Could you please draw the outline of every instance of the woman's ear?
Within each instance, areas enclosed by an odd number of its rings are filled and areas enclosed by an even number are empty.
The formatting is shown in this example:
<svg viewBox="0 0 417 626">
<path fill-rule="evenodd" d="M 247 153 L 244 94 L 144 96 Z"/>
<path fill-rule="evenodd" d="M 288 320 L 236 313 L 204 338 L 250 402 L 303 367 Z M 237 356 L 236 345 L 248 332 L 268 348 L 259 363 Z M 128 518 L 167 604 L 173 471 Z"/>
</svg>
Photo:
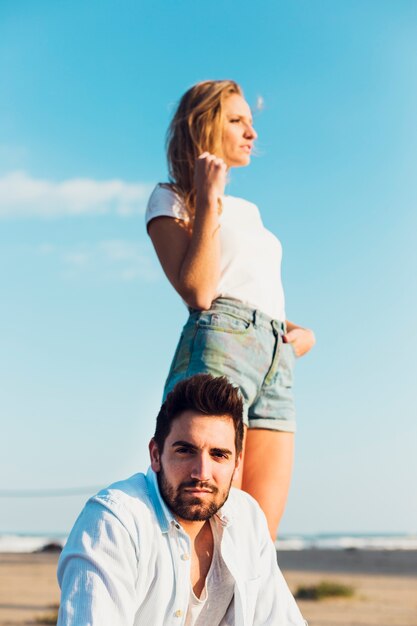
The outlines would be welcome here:
<svg viewBox="0 0 417 626">
<path fill-rule="evenodd" d="M 159 472 L 161 468 L 160 459 L 160 455 L 158 446 L 153 437 L 149 443 L 149 448 L 151 467 L 152 468 L 154 472 Z"/>
</svg>

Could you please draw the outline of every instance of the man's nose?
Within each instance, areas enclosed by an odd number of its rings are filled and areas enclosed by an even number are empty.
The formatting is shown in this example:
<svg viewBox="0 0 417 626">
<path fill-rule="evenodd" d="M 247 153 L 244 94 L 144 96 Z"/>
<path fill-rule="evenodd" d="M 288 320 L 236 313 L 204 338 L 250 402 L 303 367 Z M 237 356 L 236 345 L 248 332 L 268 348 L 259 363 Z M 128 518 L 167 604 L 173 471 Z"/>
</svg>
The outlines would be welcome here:
<svg viewBox="0 0 417 626">
<path fill-rule="evenodd" d="M 208 481 L 211 477 L 211 460 L 209 455 L 201 454 L 195 456 L 191 477 L 200 481 Z"/>
</svg>

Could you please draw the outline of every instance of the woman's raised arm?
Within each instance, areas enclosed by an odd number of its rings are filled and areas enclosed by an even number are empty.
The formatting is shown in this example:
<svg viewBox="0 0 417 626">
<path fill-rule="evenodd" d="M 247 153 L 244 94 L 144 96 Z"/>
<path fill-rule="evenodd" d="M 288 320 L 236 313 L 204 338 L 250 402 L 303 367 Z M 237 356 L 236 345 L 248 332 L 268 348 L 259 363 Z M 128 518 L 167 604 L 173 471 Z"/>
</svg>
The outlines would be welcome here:
<svg viewBox="0 0 417 626">
<path fill-rule="evenodd" d="M 220 275 L 219 200 L 224 193 L 227 169 L 223 160 L 208 153 L 203 153 L 196 161 L 195 172 L 196 206 L 192 229 L 187 228 L 183 221 L 169 217 L 156 217 L 149 223 L 148 231 L 162 266 L 172 285 L 189 306 L 200 309 L 209 309 L 215 296 Z"/>
</svg>

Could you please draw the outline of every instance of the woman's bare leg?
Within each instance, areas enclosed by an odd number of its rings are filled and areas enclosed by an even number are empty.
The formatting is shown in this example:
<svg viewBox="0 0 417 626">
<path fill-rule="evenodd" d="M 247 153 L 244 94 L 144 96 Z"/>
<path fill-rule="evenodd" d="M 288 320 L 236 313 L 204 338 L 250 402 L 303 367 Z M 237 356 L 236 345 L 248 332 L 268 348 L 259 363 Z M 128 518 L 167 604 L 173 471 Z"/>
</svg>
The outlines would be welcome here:
<svg viewBox="0 0 417 626">
<path fill-rule="evenodd" d="M 248 429 L 245 425 L 244 428 L 244 433 L 242 447 L 242 456 L 239 471 L 233 480 L 232 485 L 237 488 L 242 489 L 242 485 L 243 471 L 245 455 L 246 437 Z"/>
<path fill-rule="evenodd" d="M 250 494 L 258 501 L 266 516 L 271 537 L 275 541 L 279 523 L 283 514 L 290 486 L 294 452 L 294 433 L 261 429 L 251 429 L 246 431 L 243 465 L 240 475 L 241 479 L 240 484 L 233 483 Z"/>
</svg>

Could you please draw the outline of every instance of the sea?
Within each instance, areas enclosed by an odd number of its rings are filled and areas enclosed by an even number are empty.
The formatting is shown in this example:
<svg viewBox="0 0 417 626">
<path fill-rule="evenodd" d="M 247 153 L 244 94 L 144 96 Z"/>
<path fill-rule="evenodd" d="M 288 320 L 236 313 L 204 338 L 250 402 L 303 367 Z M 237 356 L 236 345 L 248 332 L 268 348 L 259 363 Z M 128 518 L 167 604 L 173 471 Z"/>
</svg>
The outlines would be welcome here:
<svg viewBox="0 0 417 626">
<path fill-rule="evenodd" d="M 297 551 L 313 549 L 332 550 L 404 550 L 408 551 L 417 550 L 417 534 L 372 534 L 350 533 L 324 533 L 322 534 L 300 535 L 283 535 L 276 542 L 277 549 L 281 551 Z M 43 534 L 24 534 L 0 533 L 0 553 L 28 553 L 41 551 L 51 544 L 64 545 L 68 535 L 51 533 Z"/>
</svg>

